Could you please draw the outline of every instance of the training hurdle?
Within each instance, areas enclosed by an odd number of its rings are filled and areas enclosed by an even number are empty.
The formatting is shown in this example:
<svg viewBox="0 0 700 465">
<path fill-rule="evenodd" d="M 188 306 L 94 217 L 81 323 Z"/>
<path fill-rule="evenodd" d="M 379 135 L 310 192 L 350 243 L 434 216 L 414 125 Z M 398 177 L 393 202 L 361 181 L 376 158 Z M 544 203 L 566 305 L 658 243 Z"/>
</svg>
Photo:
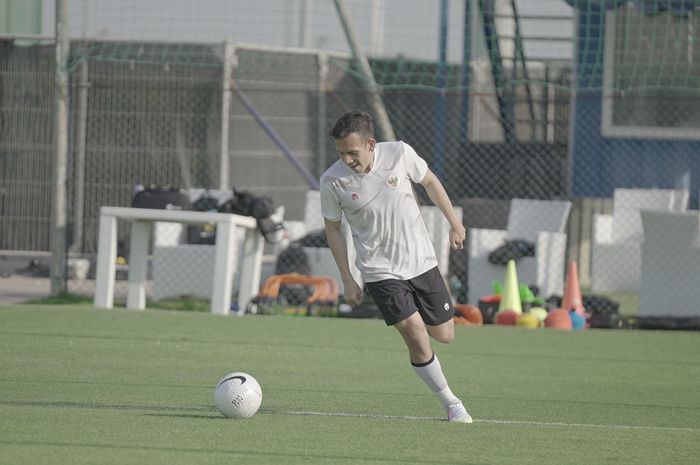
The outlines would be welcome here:
<svg viewBox="0 0 700 465">
<path fill-rule="evenodd" d="M 100 211 L 96 279 L 96 289 L 94 299 L 94 307 L 108 309 L 113 308 L 116 257 L 117 251 L 117 220 L 131 221 L 131 232 L 128 263 L 128 278 L 127 309 L 145 309 L 148 246 L 154 222 L 172 222 L 192 224 L 216 223 L 216 232 L 214 276 L 211 304 L 211 313 L 225 315 L 230 312 L 234 271 L 238 265 L 247 272 L 241 274 L 238 301 L 239 308 L 244 308 L 259 290 L 264 240 L 257 228 L 256 220 L 252 217 L 223 213 L 157 209 L 149 209 L 103 206 Z M 240 256 L 235 232 L 237 227 L 243 227 L 246 231 Z"/>
</svg>

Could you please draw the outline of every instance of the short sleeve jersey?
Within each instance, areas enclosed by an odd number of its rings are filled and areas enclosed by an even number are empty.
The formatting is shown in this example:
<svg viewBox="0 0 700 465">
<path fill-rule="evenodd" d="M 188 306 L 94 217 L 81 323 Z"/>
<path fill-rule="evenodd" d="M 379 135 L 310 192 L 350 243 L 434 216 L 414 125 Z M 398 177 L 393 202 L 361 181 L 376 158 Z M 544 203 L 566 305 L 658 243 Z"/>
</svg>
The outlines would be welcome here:
<svg viewBox="0 0 700 465">
<path fill-rule="evenodd" d="M 373 167 L 370 172 L 365 174 L 356 173 L 339 160 L 321 176 L 320 191 L 322 215 L 328 220 L 337 221 L 344 215 L 350 228 L 356 253 L 355 263 L 366 283 L 389 279 L 409 280 L 437 266 L 437 258 L 413 192 L 411 181 L 421 182 L 428 170 L 426 162 L 406 143 L 400 141 L 376 143 Z"/>
</svg>

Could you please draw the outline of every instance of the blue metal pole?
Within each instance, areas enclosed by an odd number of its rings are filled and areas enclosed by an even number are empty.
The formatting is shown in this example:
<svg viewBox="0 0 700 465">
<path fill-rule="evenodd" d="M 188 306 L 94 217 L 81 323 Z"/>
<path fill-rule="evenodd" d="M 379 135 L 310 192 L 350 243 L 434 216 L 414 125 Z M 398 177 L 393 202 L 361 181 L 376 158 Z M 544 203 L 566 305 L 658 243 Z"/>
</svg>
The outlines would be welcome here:
<svg viewBox="0 0 700 465">
<path fill-rule="evenodd" d="M 470 73 L 471 51 L 471 6 L 472 0 L 464 0 L 463 42 L 463 55 L 461 87 L 462 89 L 462 99 L 460 111 L 460 149 L 468 140 L 470 101 Z"/>
<path fill-rule="evenodd" d="M 437 81 L 438 95 L 436 105 L 435 130 L 435 156 L 434 167 L 436 175 L 441 179 L 444 179 L 445 137 L 446 101 L 447 71 L 446 53 L 447 45 L 448 15 L 449 5 L 447 0 L 441 0 L 440 5 L 440 24 L 439 47 L 439 59 L 437 71 Z"/>
</svg>

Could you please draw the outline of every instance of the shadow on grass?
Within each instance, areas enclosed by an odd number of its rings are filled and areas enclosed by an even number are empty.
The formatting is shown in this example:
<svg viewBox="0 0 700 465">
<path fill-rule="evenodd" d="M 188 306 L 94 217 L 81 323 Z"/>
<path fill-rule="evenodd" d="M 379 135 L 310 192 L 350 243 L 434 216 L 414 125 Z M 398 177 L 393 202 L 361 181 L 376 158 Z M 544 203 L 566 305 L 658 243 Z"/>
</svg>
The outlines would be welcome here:
<svg viewBox="0 0 700 465">
<path fill-rule="evenodd" d="M 183 447 L 161 447 L 146 445 L 96 443 L 82 442 L 68 442 L 29 440 L 12 440 L 0 439 L 0 444 L 6 446 L 45 447 L 61 447 L 74 448 L 79 447 L 83 448 L 120 451 L 153 451 L 171 453 L 188 453 L 210 455 L 221 455 L 251 457 L 270 457 L 279 463 L 284 463 L 284 458 L 332 461 L 345 461 L 352 463 L 369 461 L 374 462 L 409 464 L 479 465 L 484 462 L 472 462 L 466 461 L 461 457 L 459 461 L 445 460 L 416 460 L 404 457 L 400 458 L 394 458 L 383 455 L 373 455 L 357 453 L 352 455 L 314 453 L 316 452 L 278 452 L 270 450 L 253 450 L 219 449 L 208 447 L 197 448 Z"/>
</svg>

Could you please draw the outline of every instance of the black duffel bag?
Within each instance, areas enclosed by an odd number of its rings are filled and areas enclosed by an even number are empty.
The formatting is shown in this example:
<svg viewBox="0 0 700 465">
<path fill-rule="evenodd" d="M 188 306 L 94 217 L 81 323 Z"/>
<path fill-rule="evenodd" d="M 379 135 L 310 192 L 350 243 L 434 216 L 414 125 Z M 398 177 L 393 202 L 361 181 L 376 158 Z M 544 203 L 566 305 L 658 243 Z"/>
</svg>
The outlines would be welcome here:
<svg viewBox="0 0 700 465">
<path fill-rule="evenodd" d="M 191 207 L 187 193 L 182 189 L 171 187 L 163 187 L 151 186 L 147 188 L 137 190 L 133 197 L 131 206 L 134 208 L 164 209 L 190 210 Z"/>
</svg>

